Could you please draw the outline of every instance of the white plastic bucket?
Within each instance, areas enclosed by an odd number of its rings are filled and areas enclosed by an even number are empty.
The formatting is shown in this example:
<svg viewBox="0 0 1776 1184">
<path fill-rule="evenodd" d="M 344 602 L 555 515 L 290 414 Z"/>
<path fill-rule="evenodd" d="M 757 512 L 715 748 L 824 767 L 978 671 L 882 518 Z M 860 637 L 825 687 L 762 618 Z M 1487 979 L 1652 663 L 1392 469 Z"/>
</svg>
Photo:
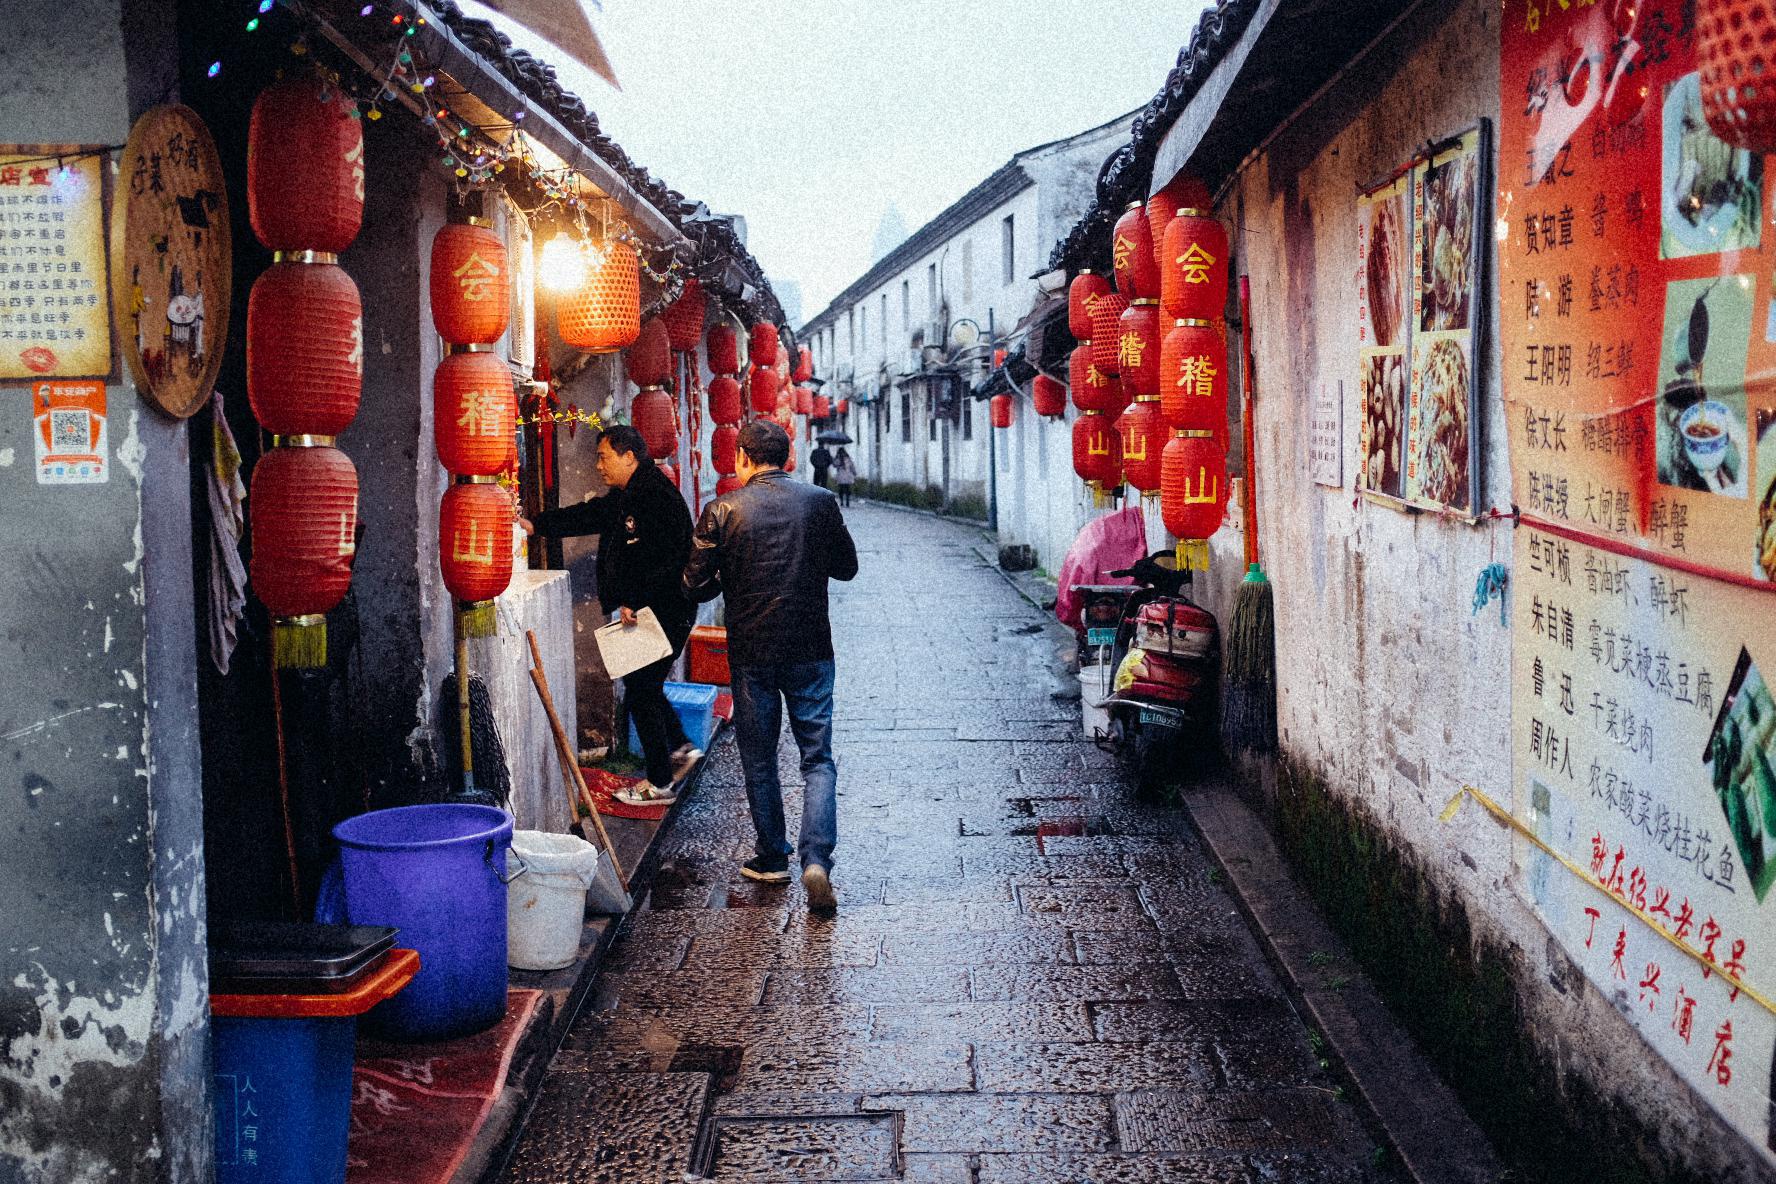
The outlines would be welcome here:
<svg viewBox="0 0 1776 1184">
<path fill-rule="evenodd" d="M 1108 732 L 1110 721 L 1108 708 L 1099 705 L 1110 693 L 1112 666 L 1106 665 L 1089 665 L 1081 667 L 1077 676 L 1080 688 L 1083 732 L 1087 740 Z"/>
<path fill-rule="evenodd" d="M 577 836 L 534 831 L 514 831 L 508 873 L 517 873 L 508 884 L 508 965 L 521 970 L 553 970 L 572 965 L 578 954 L 585 918 L 587 894 L 600 865 L 598 849 Z"/>
</svg>

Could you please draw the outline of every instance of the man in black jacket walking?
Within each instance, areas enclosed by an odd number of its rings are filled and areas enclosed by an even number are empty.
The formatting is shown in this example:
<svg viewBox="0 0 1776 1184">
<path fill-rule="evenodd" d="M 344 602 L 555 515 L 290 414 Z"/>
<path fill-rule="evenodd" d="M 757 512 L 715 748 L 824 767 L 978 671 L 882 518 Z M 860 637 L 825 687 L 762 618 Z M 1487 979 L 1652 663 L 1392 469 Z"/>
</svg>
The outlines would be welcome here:
<svg viewBox="0 0 1776 1184">
<path fill-rule="evenodd" d="M 784 703 L 788 706 L 791 729 L 801 753 L 804 799 L 798 848 L 809 908 L 825 911 L 837 906 L 829 875 L 836 843 L 836 767 L 832 754 L 834 666 L 828 600 L 828 579 L 851 580 L 858 571 L 857 554 L 833 493 L 791 480 L 783 470 L 789 454 L 789 438 L 776 423 L 760 419 L 740 429 L 735 468 L 743 486 L 707 505 L 699 521 L 683 579 L 685 594 L 700 603 L 724 595 L 737 737 L 757 839 L 755 857 L 742 866 L 744 876 L 768 883 L 787 883 L 789 852 L 776 753 Z"/>
<path fill-rule="evenodd" d="M 672 654 L 624 677 L 627 704 L 644 751 L 648 783 L 616 795 L 633 806 L 675 801 L 675 786 L 703 754 L 689 739 L 662 686 L 688 637 L 693 619 L 692 604 L 684 597 L 678 578 L 690 551 L 691 517 L 682 496 L 652 460 L 641 434 L 631 425 L 617 425 L 602 432 L 597 448 L 597 468 L 611 492 L 576 505 L 539 513 L 534 521 L 520 520 L 524 530 L 554 537 L 599 534 L 597 565 L 598 597 L 605 610 L 617 610 L 624 625 L 633 625 L 639 609 L 652 608 L 672 647 Z"/>
</svg>

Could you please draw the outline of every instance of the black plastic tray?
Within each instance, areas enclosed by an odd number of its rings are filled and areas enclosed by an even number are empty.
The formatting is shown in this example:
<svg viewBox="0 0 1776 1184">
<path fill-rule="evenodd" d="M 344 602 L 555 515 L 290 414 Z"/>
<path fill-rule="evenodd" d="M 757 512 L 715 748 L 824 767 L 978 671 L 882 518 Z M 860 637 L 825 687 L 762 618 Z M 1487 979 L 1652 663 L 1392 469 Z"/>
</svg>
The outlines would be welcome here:
<svg viewBox="0 0 1776 1184">
<path fill-rule="evenodd" d="M 397 930 L 391 927 L 333 925 L 287 922 L 225 922 L 210 928 L 209 955 L 212 990 L 221 990 L 223 983 L 243 992 L 289 989 L 296 993 L 320 993 L 347 989 L 392 949 Z"/>
</svg>

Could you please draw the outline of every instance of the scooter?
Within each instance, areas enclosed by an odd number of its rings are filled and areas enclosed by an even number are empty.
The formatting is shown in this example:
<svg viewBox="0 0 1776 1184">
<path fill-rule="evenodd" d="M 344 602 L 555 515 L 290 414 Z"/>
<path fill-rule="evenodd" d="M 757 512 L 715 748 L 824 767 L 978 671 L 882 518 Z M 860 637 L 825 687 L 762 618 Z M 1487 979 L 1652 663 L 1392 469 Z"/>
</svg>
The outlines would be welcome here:
<svg viewBox="0 0 1776 1184">
<path fill-rule="evenodd" d="M 1114 753 L 1133 774 L 1143 795 L 1158 795 L 1173 772 L 1216 751 L 1219 645 L 1215 616 L 1190 601 L 1185 591 L 1192 579 L 1189 571 L 1177 571 L 1172 553 L 1161 551 L 1109 575 L 1136 580 L 1134 585 L 1080 585 L 1075 588 L 1082 601 L 1079 650 L 1082 669 L 1091 664 L 1112 672 L 1104 687 L 1082 689 L 1107 711 L 1108 724 L 1093 737 L 1100 748 Z"/>
</svg>

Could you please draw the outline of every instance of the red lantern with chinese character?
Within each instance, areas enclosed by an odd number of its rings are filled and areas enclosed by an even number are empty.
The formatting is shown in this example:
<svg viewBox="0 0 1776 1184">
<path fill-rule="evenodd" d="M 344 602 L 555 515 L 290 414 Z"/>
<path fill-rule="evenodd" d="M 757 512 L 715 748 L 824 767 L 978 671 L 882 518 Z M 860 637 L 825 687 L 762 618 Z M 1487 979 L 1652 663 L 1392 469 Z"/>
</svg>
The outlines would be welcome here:
<svg viewBox="0 0 1776 1184">
<path fill-rule="evenodd" d="M 1161 277 L 1161 303 L 1167 317 L 1209 320 L 1225 316 L 1228 294 L 1228 266 L 1229 246 L 1226 230 L 1210 211 L 1186 207 L 1179 210 L 1165 231 Z"/>
<path fill-rule="evenodd" d="M 489 352 L 466 352 L 449 355 L 439 365 L 434 376 L 434 437 L 440 464 L 458 476 L 497 476 L 506 466 L 515 432 L 516 399 L 510 369 L 504 360 Z"/>
<path fill-rule="evenodd" d="M 634 248 L 625 242 L 613 241 L 587 251 L 587 274 L 579 289 L 559 300 L 557 311 L 558 328 L 563 341 L 577 349 L 596 354 L 611 353 L 624 349 L 637 339 L 640 329 L 640 286 L 639 259 Z"/>
<path fill-rule="evenodd" d="M 807 382 L 813 378 L 813 366 L 811 349 L 807 346 L 799 346 L 793 374 L 794 380 L 798 382 Z"/>
<path fill-rule="evenodd" d="M 1161 190 L 1148 199 L 1147 208 L 1150 235 L 1158 274 L 1163 277 L 1165 257 L 1164 250 L 1164 234 L 1178 211 L 1183 208 L 1212 209 L 1212 197 L 1205 185 L 1191 174 L 1180 173 Z"/>
<path fill-rule="evenodd" d="M 1073 462 L 1076 474 L 1097 492 L 1121 483 L 1120 454 L 1120 440 L 1112 418 L 1103 412 L 1089 411 L 1080 415 L 1074 424 L 1072 436 Z"/>
<path fill-rule="evenodd" d="M 1211 431 L 1219 438 L 1226 432 L 1228 408 L 1228 357 L 1226 340 L 1215 323 L 1184 318 L 1165 336 L 1161 351 L 1159 391 L 1162 411 L 1167 425 L 1175 431 Z"/>
<path fill-rule="evenodd" d="M 726 475 L 734 473 L 736 466 L 738 428 L 726 424 L 715 427 L 711 439 L 711 464 L 717 474 Z"/>
<path fill-rule="evenodd" d="M 355 102 L 346 94 L 312 74 L 303 73 L 265 87 L 254 102 L 249 123 L 247 174 L 249 218 L 256 236 L 269 250 L 286 252 L 317 251 L 336 255 L 348 248 L 360 229 L 365 195 L 364 147 L 361 122 L 355 117 Z"/>
<path fill-rule="evenodd" d="M 432 243 L 429 286 L 433 323 L 439 335 L 452 344 L 494 344 L 506 332 L 511 310 L 510 278 L 505 247 L 500 237 L 484 224 L 476 222 L 445 224 L 436 234 Z"/>
<path fill-rule="evenodd" d="M 780 388 L 776 372 L 766 368 L 754 368 L 749 379 L 751 409 L 755 415 L 769 417 L 777 411 Z"/>
<path fill-rule="evenodd" d="M 1032 385 L 1032 403 L 1037 414 L 1046 417 L 1059 417 L 1065 414 L 1067 399 L 1067 388 L 1057 380 L 1045 374 L 1038 374 L 1034 379 Z"/>
<path fill-rule="evenodd" d="M 362 368 L 362 309 L 357 286 L 341 268 L 330 263 L 276 263 L 258 276 L 250 292 L 247 319 L 247 390 L 251 407 L 262 428 L 276 436 L 314 435 L 334 437 L 352 421 L 360 401 Z"/>
<path fill-rule="evenodd" d="M 1114 227 L 1112 241 L 1115 287 L 1135 300 L 1158 297 L 1160 282 L 1157 260 L 1153 247 L 1148 216 L 1143 202 L 1131 202 Z"/>
<path fill-rule="evenodd" d="M 738 380 L 724 373 L 712 380 L 708 392 L 708 399 L 711 421 L 721 425 L 738 425 L 743 417 L 743 397 Z"/>
<path fill-rule="evenodd" d="M 629 379 L 639 386 L 659 386 L 667 383 L 671 370 L 671 348 L 668 330 L 663 318 L 656 316 L 649 318 L 641 325 L 637 339 L 624 353 L 625 368 Z"/>
<path fill-rule="evenodd" d="M 510 495 L 497 484 L 485 480 L 452 485 L 445 493 L 440 504 L 440 564 L 446 586 L 457 600 L 480 608 L 504 592 L 510 581 L 512 566 L 513 503 Z"/>
<path fill-rule="evenodd" d="M 749 354 L 751 362 L 756 366 L 769 368 L 776 366 L 779 355 L 780 339 L 776 326 L 768 323 L 757 323 L 752 326 L 750 332 Z"/>
<path fill-rule="evenodd" d="M 1161 490 L 1162 455 L 1167 441 L 1167 429 L 1156 398 L 1142 398 L 1133 402 L 1117 421 L 1121 447 L 1121 467 L 1125 480 L 1144 496 L 1152 496 Z"/>
<path fill-rule="evenodd" d="M 1713 133 L 1724 141 L 1763 155 L 1776 150 L 1776 71 L 1776 14 L 1761 0 L 1712 0 L 1697 6 L 1697 46 L 1702 110 Z"/>
<path fill-rule="evenodd" d="M 725 474 L 720 476 L 716 484 L 715 491 L 718 497 L 731 493 L 743 487 L 744 483 L 736 476 L 732 474 Z"/>
<path fill-rule="evenodd" d="M 812 418 L 819 420 L 826 420 L 830 418 L 832 413 L 830 397 L 816 394 L 813 398 L 813 405 Z"/>
<path fill-rule="evenodd" d="M 1089 270 L 1081 270 L 1071 281 L 1068 296 L 1068 311 L 1069 329 L 1076 339 L 1083 342 L 1091 339 L 1093 324 L 1090 316 L 1098 298 L 1111 289 L 1108 279 Z"/>
<path fill-rule="evenodd" d="M 631 406 L 631 421 L 647 444 L 650 455 L 657 460 L 675 455 L 678 448 L 678 427 L 675 403 L 671 395 L 658 386 L 650 386 L 642 389 L 635 397 Z"/>
<path fill-rule="evenodd" d="M 1070 358 L 1071 388 L 1074 405 L 1082 411 L 1095 411 L 1115 415 L 1120 413 L 1126 403 L 1118 380 L 1097 367 L 1093 359 L 1093 351 L 1089 342 L 1075 347 Z"/>
<path fill-rule="evenodd" d="M 1161 337 L 1159 312 L 1156 299 L 1138 297 L 1121 316 L 1118 352 L 1119 374 L 1124 395 L 1132 399 L 1158 396 L 1161 360 Z"/>
<path fill-rule="evenodd" d="M 273 616 L 273 662 L 280 668 L 324 666 L 327 660 L 325 614 L 338 604 L 349 588 L 356 547 L 358 479 L 350 458 L 333 447 L 282 447 L 267 452 L 253 468 L 248 506 L 252 545 L 249 573 L 254 592 Z"/>
<path fill-rule="evenodd" d="M 1165 528 L 1179 539 L 1177 557 L 1180 569 L 1205 570 L 1208 566 L 1208 541 L 1224 520 L 1229 493 L 1225 451 L 1209 432 L 1179 432 L 1166 444 L 1162 460 L 1161 483 L 1161 507 Z"/>
<path fill-rule="evenodd" d="M 703 332 L 706 301 L 698 278 L 692 277 L 686 280 L 679 296 L 668 306 L 663 315 L 671 349 L 677 352 L 690 352 L 696 349 Z"/>
<path fill-rule="evenodd" d="M 731 325 L 721 322 L 710 327 L 707 337 L 707 359 L 710 370 L 715 373 L 737 375 L 741 369 L 739 357 L 737 334 Z"/>
<path fill-rule="evenodd" d="M 1098 369 L 1109 375 L 1120 374 L 1119 358 L 1122 314 L 1130 307 L 1130 299 L 1122 293 L 1112 291 L 1102 294 L 1094 305 L 1091 313 L 1093 328 L 1091 339 L 1092 360 Z"/>
<path fill-rule="evenodd" d="M 1010 395 L 1001 393 L 991 397 L 989 407 L 992 426 L 997 429 L 1007 429 L 1012 426 L 1014 417 L 1013 400 Z"/>
</svg>

